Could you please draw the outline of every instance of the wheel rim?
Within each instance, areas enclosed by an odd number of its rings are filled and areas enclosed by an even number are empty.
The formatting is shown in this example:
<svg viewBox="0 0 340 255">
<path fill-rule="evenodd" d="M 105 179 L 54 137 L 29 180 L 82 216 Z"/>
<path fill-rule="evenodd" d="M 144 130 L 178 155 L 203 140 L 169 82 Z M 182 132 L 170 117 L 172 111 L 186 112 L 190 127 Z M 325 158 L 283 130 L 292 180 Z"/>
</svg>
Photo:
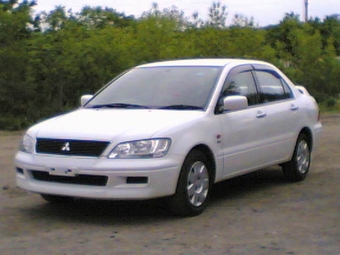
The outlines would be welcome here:
<svg viewBox="0 0 340 255">
<path fill-rule="evenodd" d="M 305 140 L 302 140 L 299 144 L 297 150 L 297 164 L 299 172 L 302 174 L 306 173 L 309 167 L 310 157 L 310 152 L 308 144 Z"/>
<path fill-rule="evenodd" d="M 188 175 L 187 188 L 187 192 L 190 203 L 194 206 L 197 207 L 201 206 L 206 200 L 208 195 L 209 189 L 209 177 L 208 170 L 204 163 L 203 163 L 199 161 L 194 163 L 191 167 Z"/>
</svg>

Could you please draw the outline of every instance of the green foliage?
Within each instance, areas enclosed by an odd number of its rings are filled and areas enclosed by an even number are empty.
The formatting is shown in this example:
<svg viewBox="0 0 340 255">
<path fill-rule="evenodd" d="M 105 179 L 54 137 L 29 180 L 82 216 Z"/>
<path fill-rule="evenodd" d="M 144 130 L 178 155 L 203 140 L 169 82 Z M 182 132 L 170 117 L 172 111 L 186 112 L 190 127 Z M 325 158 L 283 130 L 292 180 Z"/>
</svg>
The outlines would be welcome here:
<svg viewBox="0 0 340 255">
<path fill-rule="evenodd" d="M 330 38 L 332 40 L 332 44 L 334 47 L 337 55 L 339 56 L 340 54 L 340 16 L 338 15 L 332 15 L 326 17 L 322 23 L 318 18 L 313 19 L 315 20 L 310 20 L 309 22 L 315 29 L 319 30 L 322 36 L 323 40 L 322 39 L 324 48 L 327 44 L 328 46 Z"/>
<path fill-rule="evenodd" d="M 340 112 L 340 100 L 332 97 L 326 99 L 320 103 L 319 102 L 320 111 L 323 113 L 334 113 L 339 114 Z"/>
<path fill-rule="evenodd" d="M 28 120 L 12 116 L 10 117 L 0 117 L 0 130 L 14 131 L 24 129 L 24 128 L 33 123 L 28 122 Z"/>
<path fill-rule="evenodd" d="M 337 103 L 337 100 L 336 99 L 332 97 L 333 98 L 329 98 L 326 102 L 327 107 L 335 107 Z"/>
<path fill-rule="evenodd" d="M 276 56 L 282 63 L 282 67 L 289 77 L 296 83 L 304 85 L 320 102 L 326 99 L 328 95 L 336 95 L 340 93 L 339 78 L 340 67 L 339 63 L 336 59 L 336 50 L 334 47 L 334 41 L 331 35 L 326 41 L 320 29 L 313 23 L 301 23 L 298 16 L 293 14 L 287 14 L 281 23 L 275 27 L 269 28 L 266 37 L 276 52 Z M 319 24 L 319 28 L 323 26 Z"/>
<path fill-rule="evenodd" d="M 226 6 L 219 1 L 212 4 L 209 10 L 210 15 L 206 21 L 201 19 L 196 12 L 189 18 L 175 6 L 161 10 L 157 4 L 153 4 L 152 8 L 137 19 L 109 8 L 85 6 L 80 13 L 73 13 L 60 6 L 48 13 L 44 12 L 32 18 L 31 11 L 34 1 L 12 1 L 0 1 L 0 130 L 5 129 L 12 130 L 21 129 L 44 118 L 64 112 L 78 107 L 80 95 L 94 93 L 115 76 L 127 69 L 138 64 L 154 61 L 172 59 L 215 57 L 234 57 L 266 60 L 282 68 L 294 82 L 306 86 L 325 109 L 338 109 L 337 99 L 340 94 L 340 62 L 336 57 L 340 52 L 340 21 L 338 16 L 329 16 L 323 21 L 317 19 L 311 20 L 306 24 L 301 22 L 298 15 L 293 13 L 287 14 L 278 25 L 266 28 L 255 27 L 255 21 L 241 15 L 235 16 L 231 27 L 226 25 L 227 15 Z"/>
</svg>

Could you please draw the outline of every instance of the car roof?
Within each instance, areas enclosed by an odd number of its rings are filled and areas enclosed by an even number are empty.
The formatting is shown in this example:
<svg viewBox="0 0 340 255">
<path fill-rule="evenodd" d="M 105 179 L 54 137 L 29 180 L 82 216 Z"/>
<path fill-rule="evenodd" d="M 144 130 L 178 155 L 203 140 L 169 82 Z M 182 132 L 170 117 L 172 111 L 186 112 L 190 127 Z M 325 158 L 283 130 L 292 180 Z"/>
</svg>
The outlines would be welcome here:
<svg viewBox="0 0 340 255">
<path fill-rule="evenodd" d="M 221 66 L 219 67 L 225 66 L 231 64 L 235 65 L 246 64 L 263 64 L 268 65 L 268 63 L 266 62 L 255 60 L 244 59 L 222 58 L 208 58 L 204 59 L 184 59 L 178 60 L 164 61 L 145 64 L 136 67 L 138 68 L 153 67 L 175 66 Z"/>
</svg>

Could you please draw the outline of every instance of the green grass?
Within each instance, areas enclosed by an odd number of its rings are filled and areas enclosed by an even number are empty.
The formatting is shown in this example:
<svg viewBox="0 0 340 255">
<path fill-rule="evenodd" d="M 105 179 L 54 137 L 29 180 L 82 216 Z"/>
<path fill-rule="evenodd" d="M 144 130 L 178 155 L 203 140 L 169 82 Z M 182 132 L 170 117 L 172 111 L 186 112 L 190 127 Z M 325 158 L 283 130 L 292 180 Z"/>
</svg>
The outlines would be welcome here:
<svg viewBox="0 0 340 255">
<path fill-rule="evenodd" d="M 320 112 L 324 114 L 340 114 L 340 101 L 339 98 L 333 106 L 333 104 L 331 105 L 327 102 L 323 102 L 319 103 Z"/>
</svg>

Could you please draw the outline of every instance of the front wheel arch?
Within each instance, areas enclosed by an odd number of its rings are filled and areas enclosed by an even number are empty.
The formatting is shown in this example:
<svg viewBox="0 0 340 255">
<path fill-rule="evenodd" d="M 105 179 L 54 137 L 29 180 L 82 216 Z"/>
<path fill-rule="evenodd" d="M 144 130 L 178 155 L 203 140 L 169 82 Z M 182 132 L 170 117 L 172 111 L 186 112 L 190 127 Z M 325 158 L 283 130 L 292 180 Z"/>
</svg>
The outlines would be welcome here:
<svg viewBox="0 0 340 255">
<path fill-rule="evenodd" d="M 211 176 L 213 183 L 215 182 L 216 174 L 216 163 L 214 155 L 211 149 L 205 145 L 201 144 L 203 145 L 198 145 L 191 149 L 191 150 L 188 154 L 189 156 L 189 153 L 195 150 L 197 150 L 201 152 L 206 155 L 207 159 L 209 163 L 209 168 L 211 172 Z"/>
<path fill-rule="evenodd" d="M 215 176 L 214 161 L 203 147 L 196 147 L 190 151 L 186 157 L 182 165 L 177 184 L 175 195 L 169 198 L 169 209 L 175 214 L 181 216 L 196 216 L 203 212 L 208 203 Z M 197 195 L 200 201 L 198 202 L 191 197 Z"/>
</svg>

